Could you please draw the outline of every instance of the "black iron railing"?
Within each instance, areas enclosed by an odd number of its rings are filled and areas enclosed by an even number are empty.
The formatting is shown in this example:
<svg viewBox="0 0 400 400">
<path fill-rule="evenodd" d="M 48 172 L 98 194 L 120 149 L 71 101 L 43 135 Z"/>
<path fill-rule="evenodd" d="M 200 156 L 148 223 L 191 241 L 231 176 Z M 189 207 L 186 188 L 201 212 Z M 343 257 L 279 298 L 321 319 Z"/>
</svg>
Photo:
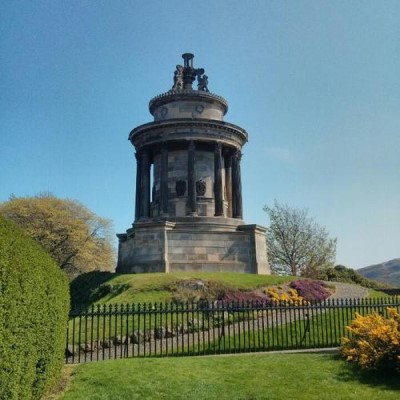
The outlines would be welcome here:
<svg viewBox="0 0 400 400">
<path fill-rule="evenodd" d="M 356 313 L 364 315 L 374 312 L 385 314 L 388 307 L 400 308 L 400 299 L 396 297 L 376 299 L 333 300 L 315 303 L 283 303 L 276 304 L 253 302 L 228 303 L 220 302 L 205 302 L 178 304 L 97 305 L 85 310 L 71 311 L 66 336 L 66 363 L 72 363 L 129 357 L 150 357 L 218 354 L 316 348 L 328 348 L 340 346 L 341 337 L 348 336 L 345 327 L 350 324 Z"/>
</svg>

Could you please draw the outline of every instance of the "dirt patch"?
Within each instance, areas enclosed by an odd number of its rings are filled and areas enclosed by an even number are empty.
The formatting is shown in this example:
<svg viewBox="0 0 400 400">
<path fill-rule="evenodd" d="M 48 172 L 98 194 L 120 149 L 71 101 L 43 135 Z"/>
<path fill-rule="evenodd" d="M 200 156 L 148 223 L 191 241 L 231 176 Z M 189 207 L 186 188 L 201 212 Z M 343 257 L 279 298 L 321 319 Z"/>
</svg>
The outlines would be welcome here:
<svg viewBox="0 0 400 400">
<path fill-rule="evenodd" d="M 73 378 L 73 376 L 77 367 L 77 365 L 64 365 L 61 377 L 57 385 L 50 391 L 45 395 L 42 398 L 42 400 L 55 400 L 59 399 L 62 394 L 66 391 L 70 384 Z"/>
<path fill-rule="evenodd" d="M 167 288 L 173 293 L 173 301 L 180 303 L 181 302 L 197 302 L 202 300 L 209 301 L 219 300 L 228 292 L 234 289 L 219 282 L 200 279 L 186 279 L 182 280 L 178 280 Z"/>
</svg>

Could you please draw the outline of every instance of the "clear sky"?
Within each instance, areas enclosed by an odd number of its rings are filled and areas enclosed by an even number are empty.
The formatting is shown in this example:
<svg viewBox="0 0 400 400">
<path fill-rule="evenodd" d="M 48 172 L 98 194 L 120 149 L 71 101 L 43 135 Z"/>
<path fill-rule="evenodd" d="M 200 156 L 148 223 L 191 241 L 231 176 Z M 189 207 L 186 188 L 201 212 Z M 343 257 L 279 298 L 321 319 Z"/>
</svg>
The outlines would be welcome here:
<svg viewBox="0 0 400 400">
<path fill-rule="evenodd" d="M 14 0 L 0 3 L 0 88 L 0 201 L 6 201 L 12 193 L 19 196 L 48 191 L 60 197 L 77 199 L 99 215 L 112 219 L 117 233 L 130 227 L 134 217 L 134 188 L 135 172 L 134 149 L 128 141 L 129 130 L 151 120 L 147 104 L 151 98 L 170 89 L 175 65 L 182 62 L 181 53 L 195 53 L 195 66 L 205 68 L 211 91 L 226 98 L 229 104 L 226 121 L 242 126 L 250 134 L 242 162 L 244 216 L 247 223 L 269 224 L 263 208 L 265 204 L 272 205 L 274 199 L 297 208 L 304 208 L 338 240 L 337 262 L 358 268 L 400 256 L 400 1 L 251 0 L 154 1 Z"/>
</svg>

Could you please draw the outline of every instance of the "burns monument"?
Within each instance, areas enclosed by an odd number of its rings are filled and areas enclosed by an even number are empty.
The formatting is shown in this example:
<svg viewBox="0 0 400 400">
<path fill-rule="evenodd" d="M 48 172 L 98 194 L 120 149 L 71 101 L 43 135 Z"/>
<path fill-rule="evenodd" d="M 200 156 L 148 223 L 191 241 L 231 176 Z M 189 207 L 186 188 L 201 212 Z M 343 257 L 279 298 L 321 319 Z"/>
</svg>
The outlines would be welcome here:
<svg viewBox="0 0 400 400">
<path fill-rule="evenodd" d="M 177 65 L 173 78 L 173 87 L 167 92 L 150 99 L 149 110 L 155 121 L 137 127 L 130 132 L 129 139 L 136 151 L 136 176 L 135 221 L 126 233 L 118 234 L 119 243 L 117 273 L 132 273 L 190 271 L 233 272 L 271 274 L 267 259 L 266 229 L 257 225 L 246 225 L 243 220 L 241 173 L 242 146 L 247 142 L 247 131 L 223 120 L 228 108 L 227 100 L 210 92 L 208 88 L 208 78 L 203 68 L 194 68 L 193 63 L 194 54 L 184 53 L 182 57 L 185 65 Z M 197 91 L 192 85 L 197 79 Z"/>
</svg>

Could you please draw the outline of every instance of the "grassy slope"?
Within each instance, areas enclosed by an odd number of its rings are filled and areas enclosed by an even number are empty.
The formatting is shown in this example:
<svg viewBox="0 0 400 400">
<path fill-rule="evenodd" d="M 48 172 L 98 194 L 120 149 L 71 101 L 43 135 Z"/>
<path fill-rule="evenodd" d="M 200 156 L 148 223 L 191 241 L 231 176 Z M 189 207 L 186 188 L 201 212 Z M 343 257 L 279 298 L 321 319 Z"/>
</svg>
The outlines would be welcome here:
<svg viewBox="0 0 400 400">
<path fill-rule="evenodd" d="M 250 290 L 259 287 L 281 284 L 297 278 L 293 277 L 265 276 L 246 274 L 224 273 L 197 273 L 193 272 L 165 274 L 136 274 L 128 275 L 94 272 L 80 277 L 73 283 L 71 293 L 73 301 L 73 309 L 77 306 L 89 306 L 93 304 L 121 304 L 167 302 L 171 301 L 174 295 L 177 281 L 188 279 L 200 279 L 204 281 L 220 282 L 226 287 L 231 287 L 235 289 Z M 323 331 L 329 330 L 332 343 L 337 344 L 337 335 L 342 335 L 343 325 L 349 323 L 352 313 L 345 312 L 345 318 L 335 316 L 332 322 L 326 320 L 329 314 L 313 318 L 313 327 L 325 326 Z M 78 328 L 80 320 L 70 320 L 69 343 L 76 343 L 80 341 L 87 341 L 86 334 L 92 337 L 90 325 L 87 332 L 84 327 Z M 291 341 L 285 344 L 285 348 L 299 348 L 298 344 L 303 339 L 304 323 L 299 321 L 293 328 L 289 327 Z M 104 331 L 105 338 L 122 333 L 122 326 L 113 319 L 113 327 L 107 325 Z M 279 332 L 267 328 L 262 338 L 268 344 L 267 348 L 281 348 L 276 344 L 269 344 Z M 319 341 L 326 342 L 318 335 L 311 334 L 304 336 L 309 340 L 308 347 L 313 343 L 320 348 Z M 95 334 L 102 338 L 103 332 L 103 327 L 95 318 L 93 327 Z M 129 322 L 129 330 L 133 326 L 138 327 L 138 316 Z M 246 335 L 249 346 L 253 344 L 254 338 L 250 335 Z M 384 297 L 382 293 L 373 291 L 371 297 Z M 211 343 L 211 350 L 207 348 L 208 353 L 215 353 L 214 348 Z M 146 325 L 149 329 L 150 319 L 147 319 Z M 218 342 L 215 348 L 220 349 Z M 158 325 L 161 317 L 157 317 Z M 281 336 L 286 337 L 286 331 Z M 77 330 L 82 333 L 79 337 Z M 342 326 L 337 326 L 339 321 Z M 191 353 L 196 353 L 198 348 Z M 255 347 L 260 348 L 259 343 Z"/>
<path fill-rule="evenodd" d="M 71 285 L 71 294 L 73 305 L 85 306 L 97 303 L 101 304 L 120 303 L 157 302 L 162 302 L 171 301 L 173 294 L 172 290 L 176 282 L 180 280 L 191 279 L 197 279 L 220 282 L 225 286 L 245 290 L 250 290 L 259 287 L 284 283 L 298 278 L 292 277 L 283 277 L 272 275 L 262 275 L 231 273 L 203 273 L 197 272 L 138 274 L 113 274 L 105 272 L 93 272 L 77 278 Z"/>
<path fill-rule="evenodd" d="M 242 290 L 251 290 L 256 288 L 274 285 L 278 285 L 293 280 L 298 279 L 298 277 L 284 277 L 273 275 L 264 275 L 229 273 L 214 273 L 194 272 L 137 274 L 117 274 L 106 272 L 92 272 L 80 276 L 71 283 L 71 299 L 73 308 L 89 306 L 93 304 L 140 303 L 170 302 L 174 294 L 173 290 L 176 286 L 176 282 L 188 279 L 219 282 L 226 287 Z M 370 291 L 372 297 L 384 297 L 383 292 Z M 334 281 L 331 286 L 335 286 Z"/>
<path fill-rule="evenodd" d="M 77 367 L 72 383 L 62 399 L 66 400 L 95 399 L 206 399 L 304 399 L 311 400 L 346 399 L 398 399 L 400 384 L 396 378 L 364 378 L 357 375 L 347 367 L 345 362 L 327 354 L 266 354 L 256 355 L 154 359 L 133 359 L 84 364 Z"/>
</svg>

